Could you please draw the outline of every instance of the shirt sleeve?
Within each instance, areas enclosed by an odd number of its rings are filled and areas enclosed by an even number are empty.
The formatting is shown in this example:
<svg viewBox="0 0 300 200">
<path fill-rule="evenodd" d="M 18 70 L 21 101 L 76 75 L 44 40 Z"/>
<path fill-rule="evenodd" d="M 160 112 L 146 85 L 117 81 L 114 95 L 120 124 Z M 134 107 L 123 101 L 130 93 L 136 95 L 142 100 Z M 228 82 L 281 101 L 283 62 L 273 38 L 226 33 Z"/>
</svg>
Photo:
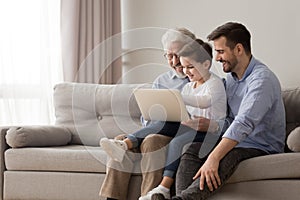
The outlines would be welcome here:
<svg viewBox="0 0 300 200">
<path fill-rule="evenodd" d="M 149 121 L 145 120 L 142 115 L 140 118 L 140 121 L 143 127 L 146 127 L 148 125 Z"/>
<path fill-rule="evenodd" d="M 262 74 L 251 78 L 248 83 L 245 93 L 243 97 L 237 114 L 233 121 L 225 133 L 223 137 L 235 140 L 235 141 L 240 142 L 242 141 L 251 134 L 255 128 L 261 121 L 265 115 L 271 108 L 273 104 L 274 98 L 274 90 L 272 84 L 272 82 L 267 74 L 262 73 Z"/>
<path fill-rule="evenodd" d="M 158 77 L 153 81 L 152 88 L 153 89 L 159 89 L 159 77 Z"/>
<path fill-rule="evenodd" d="M 184 103 L 187 105 L 194 107 L 195 107 L 203 109 L 207 108 L 211 106 L 211 95 L 182 95 Z"/>
<path fill-rule="evenodd" d="M 191 89 L 192 85 L 190 84 L 185 86 L 182 93 L 183 99 L 186 105 L 187 105 L 198 108 L 205 109 L 210 107 L 215 103 L 220 101 L 221 98 L 225 101 L 222 101 L 220 106 L 222 107 L 226 107 L 226 95 L 224 86 L 222 81 L 221 80 L 214 77 L 212 77 L 207 83 L 207 91 L 209 91 L 202 94 L 192 94 L 192 92 L 188 92 L 185 90 Z M 224 115 L 225 117 L 225 112 Z"/>
</svg>

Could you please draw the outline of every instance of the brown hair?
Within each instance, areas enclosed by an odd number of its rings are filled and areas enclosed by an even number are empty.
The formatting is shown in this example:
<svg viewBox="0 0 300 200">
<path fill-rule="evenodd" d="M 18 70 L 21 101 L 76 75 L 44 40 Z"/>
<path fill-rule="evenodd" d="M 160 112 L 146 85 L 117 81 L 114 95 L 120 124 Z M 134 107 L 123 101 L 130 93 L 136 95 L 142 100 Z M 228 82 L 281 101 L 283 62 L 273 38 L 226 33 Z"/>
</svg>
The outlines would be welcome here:
<svg viewBox="0 0 300 200">
<path fill-rule="evenodd" d="M 186 57 L 190 57 L 196 61 L 202 63 L 207 60 L 212 61 L 212 48 L 210 44 L 201 40 L 202 39 L 197 39 L 192 42 L 188 44 L 187 44 L 182 48 L 178 54 L 180 56 Z"/>
<path fill-rule="evenodd" d="M 251 35 L 250 33 L 245 26 L 239 23 L 233 22 L 228 22 L 218 27 L 207 36 L 208 41 L 217 39 L 223 36 L 227 39 L 226 45 L 231 49 L 233 49 L 238 43 L 242 44 L 247 54 L 251 54 L 251 45 L 250 43 Z"/>
</svg>

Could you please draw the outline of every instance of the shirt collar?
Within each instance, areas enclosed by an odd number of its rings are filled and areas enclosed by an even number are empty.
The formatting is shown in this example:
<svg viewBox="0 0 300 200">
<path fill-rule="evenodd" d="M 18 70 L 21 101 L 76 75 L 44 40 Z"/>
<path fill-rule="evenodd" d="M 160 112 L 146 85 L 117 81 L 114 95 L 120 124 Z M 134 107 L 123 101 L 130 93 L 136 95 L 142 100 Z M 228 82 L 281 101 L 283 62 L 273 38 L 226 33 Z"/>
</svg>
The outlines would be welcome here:
<svg viewBox="0 0 300 200">
<path fill-rule="evenodd" d="M 171 72 L 171 78 L 173 79 L 178 77 L 177 73 L 172 69 Z"/>
<path fill-rule="evenodd" d="M 231 74 L 234 79 L 235 80 L 239 82 L 241 82 L 245 80 L 252 72 L 254 67 L 257 62 L 257 60 L 252 56 L 251 55 L 250 63 L 249 63 L 243 76 L 240 80 L 238 80 L 235 74 L 231 73 Z"/>
</svg>

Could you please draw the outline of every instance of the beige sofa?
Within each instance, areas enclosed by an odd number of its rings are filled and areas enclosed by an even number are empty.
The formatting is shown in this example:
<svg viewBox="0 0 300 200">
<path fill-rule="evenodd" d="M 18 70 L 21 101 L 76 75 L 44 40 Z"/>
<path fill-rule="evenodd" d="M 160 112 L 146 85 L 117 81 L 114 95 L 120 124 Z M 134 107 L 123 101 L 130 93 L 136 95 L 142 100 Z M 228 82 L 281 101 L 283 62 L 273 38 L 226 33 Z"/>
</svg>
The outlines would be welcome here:
<svg viewBox="0 0 300 200">
<path fill-rule="evenodd" d="M 9 200 L 94 200 L 105 199 L 98 196 L 99 189 L 104 179 L 107 157 L 99 145 L 99 139 L 104 136 L 112 138 L 121 133 L 129 133 L 140 128 L 140 113 L 131 91 L 138 87 L 149 87 L 149 85 L 103 85 L 72 83 L 63 83 L 55 86 L 54 93 L 54 103 L 56 118 L 56 125 L 49 126 L 1 127 L 1 135 L 0 139 L 1 151 L 0 159 L 1 165 L 0 199 Z M 300 153 L 294 152 L 255 158 L 242 162 L 227 184 L 210 199 L 244 199 L 269 199 L 275 200 L 277 199 L 300 199 Z M 300 89 L 283 90 L 287 114 L 287 133 L 300 125 Z M 127 199 L 134 200 L 138 198 L 140 189 L 141 176 L 137 174 L 132 177 L 130 185 L 131 190 Z M 289 141 L 290 148 L 299 152 L 300 130 L 296 128 Z"/>
</svg>

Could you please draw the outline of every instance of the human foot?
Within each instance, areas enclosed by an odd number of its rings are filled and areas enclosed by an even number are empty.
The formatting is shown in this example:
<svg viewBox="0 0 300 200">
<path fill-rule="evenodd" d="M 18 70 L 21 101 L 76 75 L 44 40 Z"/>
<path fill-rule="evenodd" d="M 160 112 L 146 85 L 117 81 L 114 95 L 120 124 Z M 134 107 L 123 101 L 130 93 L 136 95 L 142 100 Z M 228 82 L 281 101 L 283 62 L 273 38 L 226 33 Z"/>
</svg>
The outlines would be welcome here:
<svg viewBox="0 0 300 200">
<path fill-rule="evenodd" d="M 170 193 L 169 191 L 167 192 L 163 190 L 160 186 L 157 187 L 148 192 L 145 196 L 142 196 L 138 199 L 141 200 L 152 200 L 152 196 L 154 198 L 153 196 L 155 195 L 155 199 L 156 197 L 160 198 L 161 196 L 162 194 L 164 198 L 164 199 L 161 200 L 168 199 L 170 199 Z M 157 195 L 160 194 L 161 194 L 161 195 Z M 161 199 L 156 199 L 159 200 Z"/>
<path fill-rule="evenodd" d="M 114 160 L 120 162 L 122 162 L 125 154 L 126 150 L 128 150 L 127 144 L 124 141 L 120 140 L 110 139 L 106 138 L 102 138 L 100 141 L 100 145 L 105 152 Z"/>
</svg>

